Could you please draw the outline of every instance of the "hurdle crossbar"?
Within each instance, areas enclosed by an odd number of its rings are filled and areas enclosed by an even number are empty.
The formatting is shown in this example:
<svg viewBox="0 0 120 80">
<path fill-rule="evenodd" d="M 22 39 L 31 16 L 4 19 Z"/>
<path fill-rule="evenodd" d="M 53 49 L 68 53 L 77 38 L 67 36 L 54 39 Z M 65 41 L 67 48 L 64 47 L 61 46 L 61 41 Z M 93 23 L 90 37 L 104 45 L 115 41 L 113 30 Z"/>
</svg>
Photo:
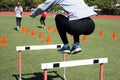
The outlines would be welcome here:
<svg viewBox="0 0 120 80">
<path fill-rule="evenodd" d="M 65 61 L 61 62 L 56 62 L 46 63 L 42 63 L 41 65 L 41 69 L 49 69 L 56 68 L 69 67 L 77 66 L 88 65 L 96 64 L 107 63 L 108 62 L 108 58 L 95 58 L 97 59 L 93 59 L 79 60 L 71 61 L 67 61 L 63 62 Z"/>
<path fill-rule="evenodd" d="M 50 45 L 40 45 L 28 46 L 18 46 L 16 47 L 16 51 L 20 51 L 31 50 L 36 50 L 49 49 L 55 49 L 60 48 L 64 45 L 62 44 L 54 44 Z"/>
<path fill-rule="evenodd" d="M 53 44 L 49 45 L 41 45 L 27 46 L 18 46 L 17 45 L 16 50 L 18 53 L 18 68 L 19 80 L 22 80 L 21 76 L 22 78 L 22 51 L 27 51 L 25 50 L 29 51 L 34 50 L 38 50 L 51 49 L 55 49 L 60 48 L 64 45 L 62 44 Z"/>
<path fill-rule="evenodd" d="M 72 67 L 77 66 L 90 65 L 96 64 L 100 64 L 100 74 L 99 72 L 100 76 L 99 74 L 99 80 L 103 80 L 103 65 L 104 63 L 108 63 L 108 58 L 96 58 L 94 59 L 90 59 L 80 60 L 68 61 L 58 62 L 44 63 L 41 64 L 41 69 L 44 69 L 44 80 L 47 80 L 47 71 L 48 69 L 59 68 Z"/>
</svg>

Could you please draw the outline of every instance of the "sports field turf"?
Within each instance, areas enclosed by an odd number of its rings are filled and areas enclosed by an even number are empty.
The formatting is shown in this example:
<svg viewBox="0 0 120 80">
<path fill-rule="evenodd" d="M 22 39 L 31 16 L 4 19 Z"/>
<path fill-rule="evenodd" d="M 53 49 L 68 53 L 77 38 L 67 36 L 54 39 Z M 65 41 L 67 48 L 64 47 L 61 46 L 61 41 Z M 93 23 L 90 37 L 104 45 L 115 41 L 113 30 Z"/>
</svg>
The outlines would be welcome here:
<svg viewBox="0 0 120 80">
<path fill-rule="evenodd" d="M 58 34 L 53 32 L 53 28 L 55 27 L 54 18 L 55 17 L 47 17 L 46 22 L 47 26 L 50 25 L 51 27 L 51 31 L 47 31 L 47 29 L 43 29 L 39 28 L 40 23 L 39 22 L 39 16 L 34 19 L 32 19 L 28 16 L 23 16 L 22 23 L 22 25 L 26 28 L 28 27 L 29 32 L 28 34 L 21 32 L 16 31 L 15 22 L 15 16 L 13 15 L 0 15 L 0 36 L 4 36 L 6 40 L 7 44 L 6 46 L 1 46 L 1 39 L 0 42 L 0 80 L 19 80 L 17 79 L 18 71 L 18 55 L 16 51 L 16 46 L 35 45 L 43 45 L 48 44 L 46 41 L 48 34 L 49 34 L 51 38 L 51 42 L 50 44 L 55 44 L 62 43 Z M 71 55 L 67 54 L 67 60 L 77 60 L 86 59 L 97 58 L 108 57 L 109 59 L 109 63 L 104 65 L 104 80 L 120 80 L 120 20 L 112 19 L 97 19 L 93 18 L 96 24 L 96 28 L 93 34 L 87 36 L 87 41 L 83 41 L 83 36 L 80 37 L 81 42 L 80 42 L 82 50 L 82 52 L 78 54 L 74 55 Z M 22 54 L 22 58 L 23 58 L 22 62 L 23 72 L 22 76 L 23 80 L 43 80 L 43 70 L 41 70 L 41 63 L 45 62 L 49 62 L 62 61 L 62 54 L 58 53 L 56 49 L 54 50 L 50 50 L 30 51 L 24 51 Z M 67 80 L 99 80 L 99 65 L 94 65 L 74 67 L 67 68 L 66 72 Z M 49 80 L 63 80 L 63 70 L 62 68 L 60 69 L 53 69 L 49 70 L 49 72 L 48 76 Z M 39 40 L 38 37 L 40 32 L 44 33 L 43 34 L 43 39 Z M 115 40 L 112 39 L 113 32 L 116 32 L 117 36 L 116 35 L 117 39 Z M 71 47 L 73 42 L 73 41 L 69 34 L 68 36 L 69 40 Z M 104 34 L 102 38 L 99 35 L 100 30 L 103 30 Z M 35 37 L 31 36 L 31 31 L 34 30 L 35 32 Z"/>
</svg>

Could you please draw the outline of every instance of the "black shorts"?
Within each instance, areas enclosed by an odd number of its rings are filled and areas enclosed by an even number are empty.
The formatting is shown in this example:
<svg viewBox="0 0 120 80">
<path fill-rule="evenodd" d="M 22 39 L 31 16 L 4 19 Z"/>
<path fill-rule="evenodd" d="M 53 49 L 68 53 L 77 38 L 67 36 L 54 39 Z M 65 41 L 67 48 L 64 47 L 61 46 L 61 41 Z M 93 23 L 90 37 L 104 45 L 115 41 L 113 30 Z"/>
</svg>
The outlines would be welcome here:
<svg viewBox="0 0 120 80">
<path fill-rule="evenodd" d="M 82 34 L 87 35 L 91 34 L 94 30 L 95 29 L 95 25 L 92 19 L 88 17 L 86 18 L 76 20 L 70 21 L 69 22 L 68 18 L 60 14 L 58 14 L 55 19 L 56 19 L 57 27 L 61 27 L 63 31 L 64 30 L 66 32 L 68 32 L 70 34 L 77 35 L 81 35 Z"/>
</svg>

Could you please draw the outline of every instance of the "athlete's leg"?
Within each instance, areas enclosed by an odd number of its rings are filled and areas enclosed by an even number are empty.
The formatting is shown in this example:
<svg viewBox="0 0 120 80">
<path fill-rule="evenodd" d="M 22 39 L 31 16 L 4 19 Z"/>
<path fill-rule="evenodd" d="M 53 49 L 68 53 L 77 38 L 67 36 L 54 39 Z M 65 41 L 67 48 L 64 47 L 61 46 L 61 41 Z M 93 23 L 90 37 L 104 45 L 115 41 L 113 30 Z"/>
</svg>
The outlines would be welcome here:
<svg viewBox="0 0 120 80">
<path fill-rule="evenodd" d="M 19 18 L 19 28 L 21 28 L 21 24 L 22 18 Z"/>
<path fill-rule="evenodd" d="M 68 28 L 69 24 L 68 18 L 62 15 L 58 14 L 55 18 L 56 24 L 57 29 L 61 38 L 63 43 L 66 44 L 68 44 L 68 41 L 66 33 L 67 33 L 66 28 L 67 26 Z"/>
</svg>

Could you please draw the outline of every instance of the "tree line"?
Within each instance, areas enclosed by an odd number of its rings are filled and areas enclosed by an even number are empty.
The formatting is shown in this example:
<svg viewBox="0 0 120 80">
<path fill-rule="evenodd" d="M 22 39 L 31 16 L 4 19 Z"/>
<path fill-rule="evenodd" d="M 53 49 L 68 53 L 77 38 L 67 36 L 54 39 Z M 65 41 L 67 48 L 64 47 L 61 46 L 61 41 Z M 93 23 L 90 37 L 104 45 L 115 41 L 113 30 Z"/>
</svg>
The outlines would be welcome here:
<svg viewBox="0 0 120 80">
<path fill-rule="evenodd" d="M 119 12 L 117 14 L 120 14 L 120 5 L 116 6 L 116 4 L 120 4 L 120 0 L 85 0 L 86 3 L 90 6 L 97 6 L 95 7 L 102 10 L 98 12 L 102 12 L 102 14 L 116 14 L 116 11 Z M 44 2 L 45 1 L 47 0 L 0 0 L 0 11 L 14 11 L 14 7 L 15 7 L 18 1 L 21 2 L 22 8 L 23 6 L 24 11 L 30 11 L 31 8 L 34 8 L 38 6 L 39 4 Z M 54 9 L 51 10 L 57 11 L 55 10 L 60 10 L 62 9 L 58 6 L 55 6 Z"/>
</svg>

